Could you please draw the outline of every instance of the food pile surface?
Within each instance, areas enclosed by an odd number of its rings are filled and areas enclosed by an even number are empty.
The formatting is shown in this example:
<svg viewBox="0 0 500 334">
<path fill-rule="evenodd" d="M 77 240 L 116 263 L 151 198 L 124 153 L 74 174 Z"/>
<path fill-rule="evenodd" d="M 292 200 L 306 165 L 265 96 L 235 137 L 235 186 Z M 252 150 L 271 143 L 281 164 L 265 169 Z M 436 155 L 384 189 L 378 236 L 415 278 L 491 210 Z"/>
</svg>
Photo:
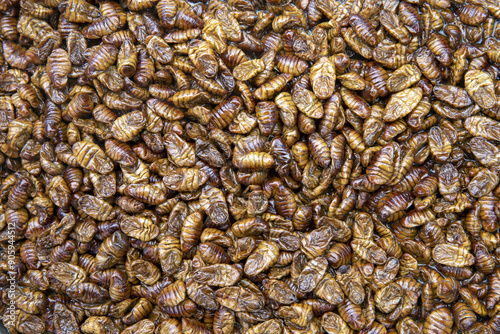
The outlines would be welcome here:
<svg viewBox="0 0 500 334">
<path fill-rule="evenodd" d="M 89 0 L 0 0 L 0 318 L 11 334 L 171 334 L 318 334 L 500 334 L 500 103 L 500 0 L 209 0 L 191 3 L 184 0 L 128 0 L 123 2 Z"/>
</svg>

